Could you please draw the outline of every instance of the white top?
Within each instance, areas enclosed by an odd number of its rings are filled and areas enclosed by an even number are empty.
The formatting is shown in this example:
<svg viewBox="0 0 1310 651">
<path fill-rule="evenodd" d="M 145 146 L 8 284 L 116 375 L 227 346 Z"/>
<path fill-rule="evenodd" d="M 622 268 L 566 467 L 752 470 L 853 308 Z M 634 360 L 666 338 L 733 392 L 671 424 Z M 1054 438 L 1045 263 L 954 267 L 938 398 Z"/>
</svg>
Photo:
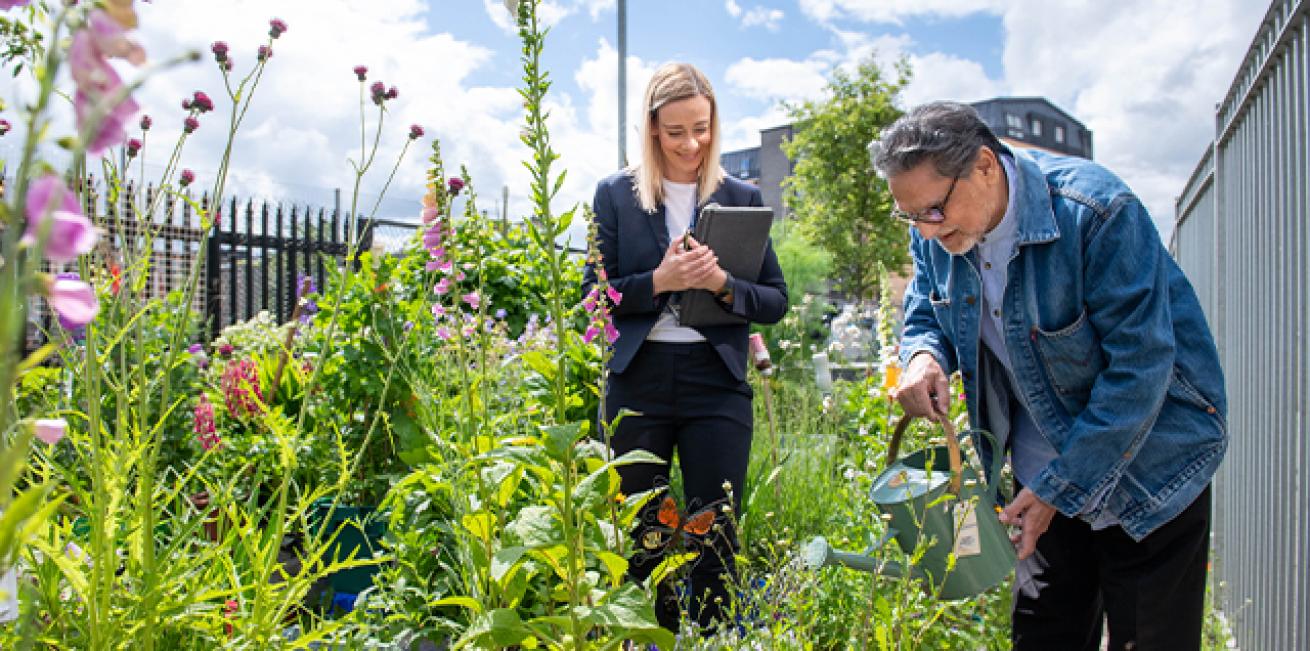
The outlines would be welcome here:
<svg viewBox="0 0 1310 651">
<path fill-rule="evenodd" d="M 673 242 L 682 237 L 689 227 L 697 205 L 697 184 L 674 182 L 663 178 L 664 203 L 666 228 L 669 235 L 669 241 Z M 704 337 L 695 329 L 679 325 L 670 302 L 661 314 L 645 340 L 678 343 L 690 343 L 704 341 Z"/>
</svg>

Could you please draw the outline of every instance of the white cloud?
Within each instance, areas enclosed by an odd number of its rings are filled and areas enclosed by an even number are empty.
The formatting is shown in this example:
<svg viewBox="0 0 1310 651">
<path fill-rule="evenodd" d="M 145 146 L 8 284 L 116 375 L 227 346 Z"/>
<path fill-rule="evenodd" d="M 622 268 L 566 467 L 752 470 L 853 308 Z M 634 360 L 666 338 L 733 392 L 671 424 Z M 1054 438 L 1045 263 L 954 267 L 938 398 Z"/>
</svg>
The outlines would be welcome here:
<svg viewBox="0 0 1310 651">
<path fill-rule="evenodd" d="M 782 10 L 757 6 L 749 10 L 742 18 L 742 23 L 743 27 L 761 26 L 765 27 L 768 31 L 775 32 L 779 30 L 782 21 L 785 15 Z"/>
<path fill-rule="evenodd" d="M 846 19 L 874 23 L 901 24 L 905 18 L 924 16 L 949 17 L 961 17 L 980 11 L 998 11 L 1008 5 L 1004 0 L 799 0 L 800 8 L 805 15 L 822 24 L 829 24 L 838 19 Z M 1049 15 L 1051 11 L 1041 12 Z"/>
<path fill-rule="evenodd" d="M 801 61 L 780 58 L 758 59 L 747 57 L 730 65 L 724 75 L 733 92 L 753 99 L 795 101 L 820 97 L 827 82 L 828 64 L 820 58 Z"/>
<path fill-rule="evenodd" d="M 739 19 L 742 28 L 761 26 L 772 32 L 778 31 L 785 16 L 784 12 L 780 9 L 764 7 L 757 5 L 745 11 L 735 0 L 725 0 L 725 8 L 728 14 L 735 19 Z"/>
<path fill-rule="evenodd" d="M 905 55 L 913 70 L 913 78 L 901 96 L 905 106 L 943 98 L 972 101 L 1000 95 L 1034 95 L 1046 97 L 1082 121 L 1093 133 L 1095 158 L 1120 175 L 1142 198 L 1166 237 L 1171 228 L 1175 198 L 1213 134 L 1213 107 L 1225 92 L 1265 9 L 1265 0 L 1218 0 L 1199 7 L 1163 0 L 1120 0 L 1101 2 L 1022 0 L 799 0 L 802 13 L 833 31 L 841 50 L 821 55 L 835 64 L 848 66 L 874 51 L 886 71 L 895 59 Z M 942 52 L 921 50 L 908 36 L 880 37 L 880 43 L 836 21 L 895 24 L 910 16 L 962 17 L 979 12 L 1000 14 L 1004 25 L 1003 74 L 998 78 L 989 77 L 980 63 Z"/>
</svg>

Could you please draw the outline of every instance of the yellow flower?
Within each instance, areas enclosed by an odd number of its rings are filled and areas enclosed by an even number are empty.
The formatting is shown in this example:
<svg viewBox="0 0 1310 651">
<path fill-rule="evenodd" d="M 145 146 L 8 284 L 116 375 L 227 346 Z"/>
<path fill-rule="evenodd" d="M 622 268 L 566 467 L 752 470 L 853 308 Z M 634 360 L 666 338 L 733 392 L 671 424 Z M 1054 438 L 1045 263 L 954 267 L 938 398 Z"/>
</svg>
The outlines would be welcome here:
<svg viewBox="0 0 1310 651">
<path fill-rule="evenodd" d="M 618 504 L 622 504 L 626 501 L 626 496 L 620 492 L 615 494 L 614 501 Z"/>
</svg>

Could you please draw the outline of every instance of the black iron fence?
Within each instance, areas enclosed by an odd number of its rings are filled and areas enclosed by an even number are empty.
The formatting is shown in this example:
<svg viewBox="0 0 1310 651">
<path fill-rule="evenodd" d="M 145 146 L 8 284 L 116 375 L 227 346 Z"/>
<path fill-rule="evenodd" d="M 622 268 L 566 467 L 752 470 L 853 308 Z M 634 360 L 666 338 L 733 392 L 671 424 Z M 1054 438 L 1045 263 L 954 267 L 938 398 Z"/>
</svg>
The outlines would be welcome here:
<svg viewBox="0 0 1310 651">
<path fill-rule="evenodd" d="M 90 178 L 82 183 L 84 209 L 103 230 L 100 255 L 110 266 L 121 262 L 129 252 L 134 260 L 149 255 L 145 294 L 158 299 L 185 287 L 193 272 L 200 274 L 192 308 L 204 314 L 211 339 L 223 328 L 267 310 L 279 323 L 291 317 L 301 277 L 312 276 L 316 287 L 323 288 L 329 269 L 344 266 L 353 238 L 358 242 L 357 251 L 397 252 L 409 239 L 419 224 L 390 220 L 359 220 L 355 226 L 342 210 L 231 197 L 215 212 L 217 224 L 206 241 L 201 221 L 202 212 L 209 212 L 210 197 L 158 193 L 152 186 L 140 191 L 129 185 L 120 192 L 107 191 L 100 182 Z M 29 329 L 28 345 L 41 344 L 41 333 L 52 325 L 49 312 L 42 304 L 35 305 L 30 318 L 41 326 Z M 207 248 L 202 268 L 195 268 L 202 245 Z"/>
</svg>

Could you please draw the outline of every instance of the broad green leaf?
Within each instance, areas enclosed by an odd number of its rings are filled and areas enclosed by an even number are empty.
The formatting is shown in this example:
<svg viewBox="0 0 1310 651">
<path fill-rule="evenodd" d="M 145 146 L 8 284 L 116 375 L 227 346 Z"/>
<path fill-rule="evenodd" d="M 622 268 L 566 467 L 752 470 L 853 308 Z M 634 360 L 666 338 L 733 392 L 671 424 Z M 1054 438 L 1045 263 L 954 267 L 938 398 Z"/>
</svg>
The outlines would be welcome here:
<svg viewBox="0 0 1310 651">
<path fill-rule="evenodd" d="M 582 422 L 574 422 L 565 424 L 542 427 L 544 448 L 550 457 L 557 460 L 562 460 L 566 459 L 569 451 L 582 435 Z"/>
<path fill-rule="evenodd" d="M 506 526 L 506 531 L 523 545 L 532 548 L 546 547 L 557 544 L 563 537 L 562 529 L 554 516 L 554 511 L 550 507 L 542 505 L 533 505 L 519 511 L 518 516 Z"/>
<path fill-rule="evenodd" d="M 461 521 L 464 527 L 472 534 L 480 540 L 484 542 L 490 541 L 493 535 L 496 523 L 496 519 L 494 515 L 486 512 L 478 512 L 471 514 L 465 515 Z"/>
<path fill-rule="evenodd" d="M 512 572 L 520 563 L 524 555 L 527 551 L 527 547 L 516 546 L 499 549 L 493 556 L 490 569 L 492 578 L 498 582 L 504 584 L 506 576 Z"/>
<path fill-rule="evenodd" d="M 621 585 L 629 564 L 627 560 L 613 552 L 601 551 L 596 553 L 597 558 L 603 563 L 610 576 L 611 587 L 617 588 Z"/>
</svg>

